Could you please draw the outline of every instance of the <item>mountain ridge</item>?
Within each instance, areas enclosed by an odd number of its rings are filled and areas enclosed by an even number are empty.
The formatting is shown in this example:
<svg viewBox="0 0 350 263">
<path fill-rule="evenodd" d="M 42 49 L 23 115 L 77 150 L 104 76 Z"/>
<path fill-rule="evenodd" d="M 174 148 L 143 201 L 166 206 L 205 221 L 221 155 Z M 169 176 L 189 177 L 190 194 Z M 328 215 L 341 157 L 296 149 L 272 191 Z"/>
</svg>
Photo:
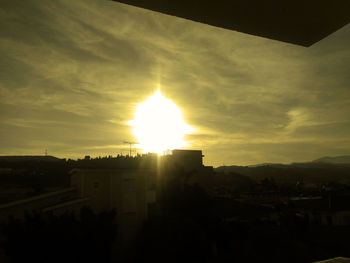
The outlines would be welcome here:
<svg viewBox="0 0 350 263">
<path fill-rule="evenodd" d="M 339 164 L 339 165 L 343 164 L 350 165 L 350 155 L 343 155 L 341 156 L 334 156 L 336 157 L 325 156 L 311 161 L 303 162 L 294 162 L 286 164 L 287 163 L 268 163 L 270 162 L 256 164 L 246 165 L 225 165 L 216 167 L 215 169 L 222 167 L 245 167 L 250 168 L 267 166 L 274 167 L 283 167 L 297 165 L 295 166 L 301 165 L 305 166 L 307 165 L 311 165 L 313 166 L 319 164 Z"/>
<path fill-rule="evenodd" d="M 343 155 L 341 156 L 330 157 L 328 156 L 322 157 L 318 159 L 312 161 L 312 163 L 325 163 L 342 164 L 350 164 L 350 155 Z"/>
</svg>

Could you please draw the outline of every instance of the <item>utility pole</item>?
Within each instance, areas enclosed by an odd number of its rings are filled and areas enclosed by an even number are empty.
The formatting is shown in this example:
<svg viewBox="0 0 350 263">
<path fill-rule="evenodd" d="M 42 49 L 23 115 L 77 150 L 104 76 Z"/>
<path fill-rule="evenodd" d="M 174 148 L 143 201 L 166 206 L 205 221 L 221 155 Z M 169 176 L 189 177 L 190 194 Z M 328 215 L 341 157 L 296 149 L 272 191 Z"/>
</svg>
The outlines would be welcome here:
<svg viewBox="0 0 350 263">
<path fill-rule="evenodd" d="M 132 146 L 132 145 L 139 144 L 138 142 L 124 141 L 124 144 L 129 144 L 129 155 L 131 158 Z"/>
</svg>

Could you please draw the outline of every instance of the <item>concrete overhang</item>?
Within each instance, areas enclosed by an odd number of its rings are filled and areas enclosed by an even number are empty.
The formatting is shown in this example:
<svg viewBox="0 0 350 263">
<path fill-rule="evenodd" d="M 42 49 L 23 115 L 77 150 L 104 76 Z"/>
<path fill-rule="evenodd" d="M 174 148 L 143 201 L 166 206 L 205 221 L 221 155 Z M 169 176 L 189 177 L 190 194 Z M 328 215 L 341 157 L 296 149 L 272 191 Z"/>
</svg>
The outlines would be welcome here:
<svg viewBox="0 0 350 263">
<path fill-rule="evenodd" d="M 308 47 L 324 38 L 349 23 L 350 19 L 350 0 L 167 0 L 117 0 L 119 2 L 163 13 L 227 29 L 299 45 Z"/>
</svg>

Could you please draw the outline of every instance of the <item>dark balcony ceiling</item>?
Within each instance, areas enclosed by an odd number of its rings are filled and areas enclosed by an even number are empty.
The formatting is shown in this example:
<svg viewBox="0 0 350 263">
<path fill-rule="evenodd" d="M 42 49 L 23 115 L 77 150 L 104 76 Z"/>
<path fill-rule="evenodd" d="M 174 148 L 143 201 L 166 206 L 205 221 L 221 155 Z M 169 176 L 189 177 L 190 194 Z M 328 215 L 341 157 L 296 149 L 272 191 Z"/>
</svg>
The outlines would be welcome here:
<svg viewBox="0 0 350 263">
<path fill-rule="evenodd" d="M 331 34 L 347 24 L 350 20 L 350 0 L 117 0 L 119 2 L 195 21 L 215 26 L 250 34 L 304 46 L 310 46 Z"/>
</svg>

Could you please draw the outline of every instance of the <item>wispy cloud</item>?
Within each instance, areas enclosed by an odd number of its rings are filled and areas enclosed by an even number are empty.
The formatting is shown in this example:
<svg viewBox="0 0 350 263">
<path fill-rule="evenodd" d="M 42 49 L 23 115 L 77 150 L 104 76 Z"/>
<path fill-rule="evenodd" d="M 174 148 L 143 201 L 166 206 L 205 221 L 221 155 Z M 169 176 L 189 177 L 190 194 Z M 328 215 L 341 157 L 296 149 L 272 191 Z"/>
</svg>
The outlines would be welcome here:
<svg viewBox="0 0 350 263">
<path fill-rule="evenodd" d="M 79 156 L 79 151 L 94 154 L 112 153 L 123 140 L 131 137 L 130 128 L 124 123 L 131 119 L 136 105 L 152 93 L 159 83 L 164 94 L 175 102 L 183 111 L 187 123 L 198 128 L 196 133 L 188 137 L 193 147 L 205 150 L 207 164 L 249 163 L 271 161 L 289 161 L 326 154 L 342 154 L 350 150 L 346 134 L 350 128 L 348 121 L 350 115 L 349 76 L 347 69 L 349 65 L 350 26 L 347 26 L 310 48 L 305 48 L 214 27 L 129 6 L 111 1 L 36 1 L 28 0 L 24 6 L 20 0 L 12 0 L 0 7 L 0 92 L 1 154 L 19 151 L 27 153 L 43 147 L 39 141 L 44 145 L 51 145 L 55 152 L 62 155 Z M 308 150 L 298 151 L 299 145 L 308 145 Z"/>
</svg>

